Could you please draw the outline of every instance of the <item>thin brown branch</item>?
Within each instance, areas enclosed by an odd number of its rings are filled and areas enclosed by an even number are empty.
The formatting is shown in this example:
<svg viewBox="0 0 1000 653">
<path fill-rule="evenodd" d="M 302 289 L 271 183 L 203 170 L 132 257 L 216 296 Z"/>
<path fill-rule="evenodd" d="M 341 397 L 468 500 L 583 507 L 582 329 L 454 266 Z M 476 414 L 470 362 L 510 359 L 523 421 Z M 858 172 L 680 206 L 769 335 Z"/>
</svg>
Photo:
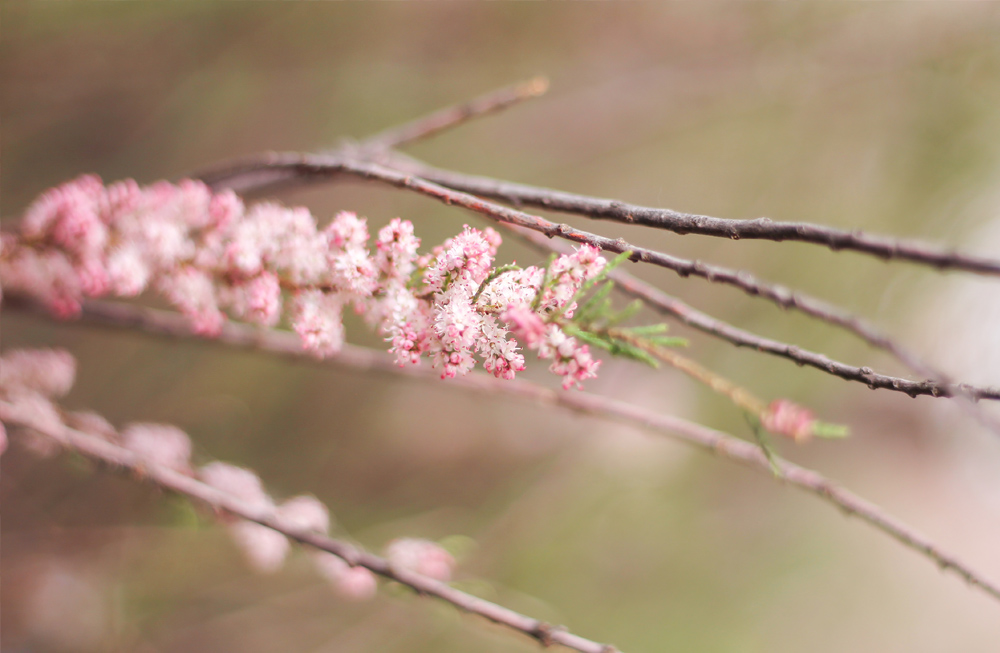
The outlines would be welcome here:
<svg viewBox="0 0 1000 653">
<path fill-rule="evenodd" d="M 660 228 L 679 234 L 698 234 L 734 239 L 805 242 L 825 246 L 835 251 L 845 250 L 868 254 L 886 260 L 903 260 L 944 270 L 951 269 L 987 275 L 1000 275 L 1000 260 L 963 253 L 916 241 L 869 234 L 859 230 L 848 231 L 810 223 L 773 221 L 767 218 L 744 220 L 726 219 L 629 204 L 616 200 L 592 197 L 441 169 L 393 152 L 384 152 L 371 157 L 376 162 L 455 190 L 506 202 L 518 207 L 527 206 L 593 218 Z M 237 190 L 261 189 L 275 185 L 310 181 L 276 165 L 266 155 L 223 165 L 199 175 L 208 183 L 215 184 L 234 176 L 239 183 L 230 186 Z"/>
<path fill-rule="evenodd" d="M 592 197 L 441 169 L 423 163 L 409 157 L 391 155 L 381 161 L 387 165 L 453 189 L 510 203 L 516 206 L 528 206 L 592 218 L 663 229 L 680 235 L 695 234 L 734 239 L 805 242 L 824 246 L 834 251 L 847 250 L 871 255 L 884 260 L 903 260 L 944 270 L 951 269 L 987 275 L 1000 275 L 1000 260 L 957 252 L 922 242 L 866 233 L 859 230 L 849 231 L 812 223 L 774 221 L 768 218 L 738 220 L 692 214 L 661 208 L 645 207 L 611 199 Z"/>
<path fill-rule="evenodd" d="M 683 441 L 773 477 L 772 464 L 756 444 L 676 417 L 654 413 L 624 402 L 583 392 L 558 392 L 523 380 L 499 381 L 483 374 L 472 374 L 445 382 L 452 386 L 492 395 L 511 396 L 618 423 L 624 423 Z M 775 457 L 773 461 L 779 471 L 778 480 L 812 494 L 871 525 L 907 547 L 924 555 L 944 570 L 949 570 L 1000 601 L 1000 586 L 986 579 L 906 524 L 886 514 L 882 509 L 832 482 L 816 472 Z M 355 346 L 347 346 L 335 356 L 320 361 L 304 352 L 296 336 L 287 332 L 263 330 L 229 322 L 218 337 L 209 340 L 240 348 L 277 354 L 319 364 L 396 374 L 425 379 L 438 377 L 434 370 L 413 366 L 399 368 L 388 355 Z M 107 327 L 136 329 L 144 333 L 182 339 L 206 339 L 193 333 L 186 320 L 177 314 L 118 303 L 89 301 L 85 303 L 81 319 L 88 323 Z M 19 301 L 10 307 L 31 310 L 48 315 L 39 305 Z"/>
<path fill-rule="evenodd" d="M 862 382 L 872 389 L 884 389 L 898 391 L 911 396 L 951 397 L 963 392 L 976 399 L 1000 400 L 1000 388 L 961 384 L 957 387 L 931 380 L 917 381 L 877 373 L 869 367 L 852 366 L 798 346 L 760 336 L 713 317 L 664 292 L 620 268 L 616 268 L 608 274 L 619 289 L 627 295 L 641 300 L 662 315 L 671 316 L 685 324 L 702 332 L 719 338 L 739 347 L 746 347 L 785 358 L 798 364 L 815 368 L 846 380 Z M 542 251 L 565 253 L 570 249 L 557 241 L 553 241 L 535 232 L 517 229 L 513 233 Z"/>
<path fill-rule="evenodd" d="M 557 627 L 464 592 L 431 578 L 393 566 L 385 559 L 365 551 L 349 543 L 285 524 L 270 511 L 244 502 L 178 471 L 151 463 L 128 450 L 97 436 L 60 424 L 53 424 L 16 403 L 0 400 L 0 417 L 5 423 L 25 427 L 52 438 L 68 449 L 75 451 L 111 469 L 126 472 L 129 478 L 146 480 L 162 488 L 202 503 L 217 511 L 224 511 L 270 528 L 296 541 L 338 556 L 352 566 L 361 566 L 385 578 L 409 587 L 420 595 L 432 596 L 465 611 L 524 634 L 547 646 L 556 644 L 585 653 L 609 653 L 617 649 L 573 634 L 561 627 Z"/>
<path fill-rule="evenodd" d="M 471 120 L 498 112 L 544 94 L 549 88 L 549 81 L 543 77 L 536 78 L 485 94 L 469 101 L 440 110 L 426 116 L 379 133 L 366 139 L 360 144 L 363 149 L 374 152 L 379 152 L 400 147 L 462 125 Z"/>
</svg>

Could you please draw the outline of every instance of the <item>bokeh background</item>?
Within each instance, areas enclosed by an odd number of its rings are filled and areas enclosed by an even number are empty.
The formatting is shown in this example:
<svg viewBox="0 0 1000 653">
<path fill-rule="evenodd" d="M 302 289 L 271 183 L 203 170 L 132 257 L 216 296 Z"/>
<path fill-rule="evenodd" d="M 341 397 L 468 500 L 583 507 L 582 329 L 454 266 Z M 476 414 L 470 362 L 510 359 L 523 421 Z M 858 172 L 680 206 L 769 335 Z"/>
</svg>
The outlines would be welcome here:
<svg viewBox="0 0 1000 653">
<path fill-rule="evenodd" d="M 43 189 L 85 172 L 146 182 L 183 175 L 220 159 L 267 150 L 319 150 L 510 83 L 545 73 L 553 84 L 548 96 L 411 147 L 410 152 L 442 167 L 723 217 L 802 220 L 935 240 L 996 256 L 1000 251 L 1000 4 L 628 4 L 96 3 L 4 3 L 0 7 L 0 216 L 12 221 Z M 627 651 L 995 651 L 1000 637 L 999 606 L 910 551 L 815 499 L 669 440 L 509 400 L 466 395 L 446 385 L 296 365 L 259 355 L 66 324 L 4 311 L 2 347 L 63 346 L 78 356 L 81 370 L 69 406 L 98 410 L 116 423 L 163 420 L 191 433 L 201 460 L 223 459 L 256 469 L 278 497 L 311 491 L 332 508 L 340 533 L 376 550 L 399 535 L 444 539 L 462 555 L 459 586 Z M 313 574 L 301 553 L 273 577 L 253 575 L 220 528 L 184 502 L 60 456 L 44 460 L 15 445 L 2 459 L 2 651 L 533 651 L 530 641 L 390 587 L 369 603 L 345 602 Z M 676 329 L 697 358 L 769 398 L 787 396 L 853 428 L 851 440 L 784 449 L 905 519 L 994 579 L 1000 578 L 1000 443 L 945 402 L 879 392 Z M 795 285 L 866 315 L 939 364 L 972 381 L 1000 383 L 999 283 L 794 244 L 726 241 L 590 224 L 591 229 Z M 888 372 L 903 372 L 892 362 L 837 331 L 726 289 L 659 270 L 631 269 L 704 310 L 755 331 Z M 324 216 L 345 208 L 367 215 L 374 229 L 396 216 L 410 218 L 428 246 L 480 218 L 392 189 L 348 183 L 279 194 Z M 677 374 L 610 360 L 589 388 L 747 436 L 742 418 L 730 405 Z M 503 255 L 527 263 L 537 256 L 512 243 Z M 379 341 L 352 323 L 350 340 L 376 346 Z"/>
</svg>

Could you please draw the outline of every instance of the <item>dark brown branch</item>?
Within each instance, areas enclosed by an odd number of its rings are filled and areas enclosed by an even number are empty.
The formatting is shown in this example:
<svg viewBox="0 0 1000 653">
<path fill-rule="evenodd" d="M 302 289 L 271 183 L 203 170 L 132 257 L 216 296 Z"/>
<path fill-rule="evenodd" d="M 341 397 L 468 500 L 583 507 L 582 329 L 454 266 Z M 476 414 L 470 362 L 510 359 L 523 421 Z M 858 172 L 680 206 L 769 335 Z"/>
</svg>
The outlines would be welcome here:
<svg viewBox="0 0 1000 653">
<path fill-rule="evenodd" d="M 654 413 L 621 401 L 579 391 L 556 391 L 522 380 L 500 381 L 484 374 L 470 374 L 441 383 L 493 396 L 504 395 L 562 408 L 577 413 L 597 417 L 613 423 L 627 423 L 639 428 L 678 439 L 773 477 L 772 462 L 778 466 L 778 480 L 810 493 L 837 507 L 846 514 L 855 516 L 908 547 L 927 557 L 944 570 L 950 570 L 1000 601 L 1000 588 L 949 554 L 942 551 L 926 537 L 902 522 L 884 513 L 882 509 L 832 482 L 816 472 L 778 458 L 769 461 L 756 444 L 676 417 Z M 387 354 L 349 345 L 332 357 L 320 361 L 304 352 L 297 337 L 289 332 L 265 330 L 234 323 L 227 323 L 220 335 L 213 339 L 195 335 L 186 320 L 178 314 L 112 302 L 89 301 L 84 304 L 82 318 L 85 322 L 107 327 L 135 329 L 144 333 L 174 338 L 214 341 L 244 349 L 262 351 L 321 365 L 343 366 L 364 371 L 374 371 L 424 379 L 436 379 L 438 374 L 431 370 L 416 366 L 398 367 Z M 48 315 L 38 304 L 16 303 L 11 308 L 29 309 Z"/>
<path fill-rule="evenodd" d="M 399 154 L 386 153 L 372 155 L 374 161 L 455 190 L 506 202 L 516 206 L 528 206 L 594 218 L 660 228 L 680 234 L 697 234 L 738 239 L 804 242 L 823 245 L 833 250 L 849 250 L 873 255 L 884 260 L 904 260 L 941 269 L 952 269 L 987 275 L 1000 275 L 1000 260 L 950 251 L 927 243 L 868 234 L 858 230 L 849 231 L 808 223 L 772 221 L 766 218 L 739 220 L 718 218 L 634 205 L 615 200 L 591 197 L 440 169 Z M 201 178 L 213 185 L 236 174 L 240 182 L 233 189 L 257 189 L 297 181 L 293 171 L 281 172 L 265 157 L 256 160 L 250 159 L 204 173 Z"/>
<path fill-rule="evenodd" d="M 617 649 L 573 634 L 562 628 L 554 628 L 541 621 L 464 592 L 434 579 L 393 566 L 385 559 L 365 551 L 347 542 L 286 525 L 270 511 L 244 502 L 178 471 L 151 463 L 128 450 L 97 436 L 60 424 L 51 424 L 15 403 L 0 400 L 0 418 L 6 423 L 28 428 L 54 439 L 68 449 L 78 452 L 110 469 L 126 472 L 128 478 L 146 480 L 166 490 L 177 493 L 204 504 L 217 511 L 224 511 L 272 529 L 296 541 L 338 556 L 352 566 L 361 566 L 383 577 L 411 588 L 419 595 L 432 596 L 465 611 L 527 635 L 545 646 L 559 645 L 585 653 L 606 653 Z"/>
<path fill-rule="evenodd" d="M 623 293 L 641 300 L 659 313 L 676 318 L 688 326 L 736 345 L 776 355 L 802 365 L 812 367 L 844 379 L 863 383 L 872 389 L 887 389 L 901 392 L 913 397 L 919 396 L 950 397 L 963 392 L 976 399 L 1000 400 L 1000 388 L 984 387 L 962 384 L 957 388 L 931 380 L 917 381 L 877 373 L 869 367 L 852 366 L 795 345 L 763 337 L 713 317 L 664 292 L 618 267 L 608 275 Z M 568 248 L 531 231 L 516 229 L 517 235 L 543 251 L 567 252 Z"/>
<path fill-rule="evenodd" d="M 664 229 L 681 235 L 695 234 L 737 239 L 803 242 L 822 245 L 834 251 L 847 250 L 868 254 L 886 260 L 903 260 L 944 270 L 951 269 L 987 275 L 1000 275 L 1000 260 L 966 254 L 921 242 L 865 233 L 859 230 L 849 231 L 810 223 L 773 221 L 767 218 L 741 220 L 712 217 L 630 204 L 616 200 L 592 197 L 446 170 L 427 165 L 408 157 L 392 155 L 382 161 L 389 166 L 456 190 L 503 201 L 518 206 L 528 206 L 593 218 Z"/>
</svg>

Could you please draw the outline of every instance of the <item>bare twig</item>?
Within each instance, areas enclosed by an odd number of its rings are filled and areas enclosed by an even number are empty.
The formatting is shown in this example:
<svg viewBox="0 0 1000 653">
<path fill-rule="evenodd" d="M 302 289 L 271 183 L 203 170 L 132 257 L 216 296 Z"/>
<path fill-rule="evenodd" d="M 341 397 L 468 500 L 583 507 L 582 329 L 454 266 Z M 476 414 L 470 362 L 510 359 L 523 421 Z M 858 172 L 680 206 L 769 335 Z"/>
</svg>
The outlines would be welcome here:
<svg viewBox="0 0 1000 653">
<path fill-rule="evenodd" d="M 859 230 L 849 231 L 809 223 L 773 221 L 767 218 L 741 220 L 720 218 L 636 205 L 610 199 L 592 197 L 440 169 L 406 157 L 392 155 L 381 160 L 387 165 L 453 189 L 510 203 L 516 206 L 527 206 L 594 218 L 663 229 L 679 234 L 697 234 L 736 239 L 806 242 L 825 246 L 834 251 L 847 250 L 873 255 L 884 260 L 904 260 L 941 269 L 952 269 L 988 275 L 1000 275 L 1000 260 L 952 251 L 927 243 L 865 233 Z"/>
<path fill-rule="evenodd" d="M 547 646 L 556 644 L 585 653 L 608 653 L 617 649 L 573 634 L 561 627 L 556 627 L 454 588 L 437 580 L 393 566 L 385 559 L 365 551 L 347 542 L 285 524 L 270 510 L 246 503 L 178 471 L 149 462 L 128 450 L 97 436 L 40 418 L 17 403 L 0 400 L 0 418 L 6 423 L 29 428 L 52 438 L 70 450 L 78 452 L 113 469 L 128 472 L 128 478 L 147 480 L 160 487 L 205 504 L 215 510 L 224 511 L 267 527 L 303 544 L 334 554 L 352 566 L 361 566 L 383 577 L 409 587 L 421 595 L 433 596 L 467 612 L 522 633 Z"/>
<path fill-rule="evenodd" d="M 1000 586 L 986 579 L 959 560 L 941 550 L 926 537 L 904 523 L 884 513 L 880 508 L 830 481 L 818 473 L 778 458 L 770 461 L 756 444 L 676 417 L 654 413 L 621 401 L 583 392 L 559 392 L 521 380 L 499 381 L 483 374 L 471 374 L 445 382 L 452 386 L 489 394 L 517 397 L 618 423 L 627 423 L 640 428 L 687 442 L 723 458 L 729 459 L 773 477 L 772 462 L 778 470 L 778 480 L 813 494 L 837 507 L 847 514 L 856 516 L 904 545 L 924 555 L 944 570 L 951 571 L 1000 601 Z M 414 366 L 400 367 L 387 355 L 360 347 L 346 345 L 337 355 L 321 361 L 304 352 L 297 337 L 289 332 L 263 330 L 228 322 L 218 337 L 209 340 L 245 349 L 267 352 L 324 365 L 344 366 L 359 370 L 383 372 L 425 379 L 438 376 L 434 371 Z M 206 339 L 193 333 L 187 321 L 178 314 L 117 303 L 89 301 L 84 304 L 82 318 L 86 322 L 109 327 L 135 329 L 147 334 L 186 339 Z M 40 305 L 29 302 L 15 302 L 10 306 L 49 315 Z"/>
<path fill-rule="evenodd" d="M 594 218 L 661 228 L 680 234 L 699 234 L 737 239 L 805 242 L 824 245 L 833 250 L 847 250 L 870 254 L 884 260 L 904 260 L 941 269 L 952 269 L 987 275 L 1000 275 L 1000 260 L 947 250 L 927 243 L 864 233 L 860 230 L 848 231 L 809 223 L 773 221 L 767 218 L 740 220 L 718 218 L 634 205 L 615 200 L 591 197 L 440 169 L 396 153 L 384 152 L 370 155 L 372 161 L 433 182 L 454 190 L 507 202 L 515 206 L 528 206 Z M 236 181 L 230 186 L 236 190 L 258 190 L 278 184 L 307 183 L 318 178 L 303 177 L 274 161 L 269 154 L 227 163 L 200 174 L 200 178 L 213 185 L 229 179 Z M 345 151 L 332 153 L 328 156 L 355 155 Z"/>
<path fill-rule="evenodd" d="M 543 77 L 537 77 L 528 81 L 491 92 L 463 103 L 448 107 L 424 117 L 384 131 L 364 140 L 360 145 L 365 151 L 380 152 L 403 146 L 438 134 L 443 131 L 457 127 L 472 119 L 495 113 L 544 94 L 549 88 L 549 81 Z"/>
</svg>

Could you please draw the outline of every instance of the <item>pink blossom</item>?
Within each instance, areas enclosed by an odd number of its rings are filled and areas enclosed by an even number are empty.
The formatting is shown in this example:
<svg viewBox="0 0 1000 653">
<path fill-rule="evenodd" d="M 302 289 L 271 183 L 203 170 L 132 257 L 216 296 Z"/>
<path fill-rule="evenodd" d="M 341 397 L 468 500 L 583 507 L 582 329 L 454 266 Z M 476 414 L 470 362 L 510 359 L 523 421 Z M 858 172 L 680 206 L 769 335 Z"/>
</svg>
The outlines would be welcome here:
<svg viewBox="0 0 1000 653">
<path fill-rule="evenodd" d="M 111 289 L 120 296 L 127 297 L 136 296 L 145 290 L 152 274 L 151 266 L 140 247 L 134 243 L 124 243 L 111 251 L 108 257 L 107 272 Z"/>
<path fill-rule="evenodd" d="M 369 256 L 366 250 L 354 246 L 341 252 L 329 256 L 330 277 L 333 284 L 339 291 L 362 297 L 370 296 L 375 287 L 377 274 L 374 262 Z"/>
<path fill-rule="evenodd" d="M 539 346 L 538 353 L 540 358 L 554 360 L 548 369 L 556 374 L 563 376 L 563 388 L 581 387 L 582 381 L 595 377 L 601 361 L 595 361 L 591 356 L 587 345 L 580 345 L 575 338 L 567 335 L 556 324 L 550 324 L 547 328 L 545 338 Z"/>
<path fill-rule="evenodd" d="M 88 248 L 101 238 L 100 234 L 93 231 L 99 204 L 103 190 L 101 179 L 95 175 L 85 175 L 76 179 L 46 191 L 26 210 L 22 225 L 25 235 L 30 238 L 43 238 L 49 235 L 65 247 L 75 249 L 81 247 Z M 84 242 L 74 242 L 74 236 L 84 236 Z"/>
<path fill-rule="evenodd" d="M 133 424 L 126 427 L 122 434 L 122 446 L 131 451 L 148 463 L 165 467 L 189 474 L 191 473 L 190 460 L 192 447 L 189 437 L 181 430 L 171 425 L 155 424 Z"/>
<path fill-rule="evenodd" d="M 336 555 L 323 551 L 317 551 L 313 557 L 318 572 L 332 584 L 342 596 L 349 599 L 361 601 L 370 599 L 375 595 L 377 588 L 377 580 L 374 574 L 366 568 L 358 566 L 353 567 Z"/>
<path fill-rule="evenodd" d="M 508 332 L 498 324 L 496 319 L 491 316 L 485 316 L 481 330 L 481 335 L 477 343 L 477 348 L 483 356 L 485 369 L 498 378 L 509 380 L 515 379 L 515 373 L 525 369 L 525 361 L 523 355 L 519 354 L 516 341 L 506 339 Z"/>
<path fill-rule="evenodd" d="M 439 545 L 428 540 L 413 538 L 401 538 L 393 541 L 387 546 L 385 553 L 386 557 L 395 568 L 406 570 L 445 582 L 450 580 L 456 563 L 454 557 Z"/>
<path fill-rule="evenodd" d="M 95 412 L 87 411 L 77 412 L 68 415 L 67 423 L 74 428 L 99 437 L 111 442 L 115 442 L 119 439 L 117 431 L 115 428 L 107 419 Z"/>
<path fill-rule="evenodd" d="M 242 217 L 244 212 L 244 205 L 241 199 L 230 189 L 226 189 L 214 195 L 209 202 L 208 213 L 211 220 L 210 224 L 217 230 L 225 230 Z"/>
<path fill-rule="evenodd" d="M 478 230 L 465 225 L 462 233 L 448 240 L 435 252 L 436 256 L 424 276 L 424 282 L 432 291 L 444 291 L 449 283 L 461 282 L 478 285 L 485 279 L 489 272 L 495 250 L 494 244 L 499 237 L 492 229 L 489 236 Z"/>
<path fill-rule="evenodd" d="M 202 467 L 198 472 L 198 477 L 205 483 L 221 491 L 231 495 L 243 502 L 258 508 L 270 508 L 274 507 L 274 502 L 265 490 L 258 476 L 250 470 L 222 462 L 216 461 Z"/>
<path fill-rule="evenodd" d="M 228 314 L 272 328 L 280 322 L 284 312 L 306 349 L 322 357 L 337 352 L 344 342 L 343 307 L 350 304 L 391 343 L 390 349 L 400 364 L 415 364 L 426 354 L 446 378 L 468 373 L 480 358 L 485 369 L 500 378 L 511 379 L 526 366 L 520 348 L 537 349 L 569 387 L 593 376 L 598 366 L 587 349 L 571 338 L 545 344 L 562 333 L 548 329 L 555 316 L 571 318 L 575 306 L 567 305 L 586 282 L 601 272 L 605 263 L 596 248 L 584 245 L 554 261 L 548 272 L 538 267 L 507 270 L 489 279 L 500 238 L 495 230 L 469 227 L 421 257 L 412 224 L 397 217 L 378 232 L 374 256 L 369 255 L 367 221 L 351 212 L 339 212 L 322 231 L 308 210 L 265 201 L 248 207 L 230 190 L 214 194 L 203 183 L 190 180 L 141 186 L 130 180 L 104 187 L 98 178 L 84 176 L 45 193 L 27 210 L 20 236 L 0 235 L 0 274 L 5 288 L 36 295 L 61 317 L 78 314 L 83 296 L 134 296 L 152 287 L 189 318 L 195 330 L 208 336 L 220 333 Z M 292 299 L 286 308 L 281 299 L 286 288 Z M 535 300 L 546 277 L 545 295 Z"/>
<path fill-rule="evenodd" d="M 762 425 L 770 432 L 791 438 L 797 442 L 807 441 L 813 435 L 813 427 L 816 420 L 814 414 L 809 410 L 785 399 L 778 399 L 771 403 L 762 417 Z"/>
<path fill-rule="evenodd" d="M 282 298 L 280 282 L 277 276 L 270 272 L 265 271 L 250 280 L 224 288 L 224 292 L 220 302 L 228 305 L 231 311 L 235 315 L 264 326 L 272 327 L 277 324 L 281 316 Z"/>
<path fill-rule="evenodd" d="M 420 243 L 420 239 L 414 236 L 413 224 L 395 217 L 387 226 L 382 228 L 379 232 L 376 246 L 377 252 L 375 260 L 378 271 L 388 279 L 408 279 L 415 268 L 416 253 Z"/>
<path fill-rule="evenodd" d="M 225 315 L 221 312 L 212 278 L 204 272 L 194 267 L 186 266 L 168 275 L 161 277 L 158 284 L 159 290 L 190 319 L 196 332 L 207 335 L 214 335 L 220 332 L 225 321 Z"/>
<path fill-rule="evenodd" d="M 304 348 L 321 357 L 336 353 L 341 347 L 344 341 L 343 326 L 341 320 L 342 300 L 335 295 L 324 293 L 318 290 L 309 290 L 298 293 L 295 297 L 294 317 L 292 323 L 293 328 L 302 340 Z"/>
<path fill-rule="evenodd" d="M 476 304 L 477 310 L 492 313 L 499 313 L 509 308 L 516 307 L 528 308 L 533 302 L 541 284 L 545 271 L 535 266 L 530 266 L 526 268 L 507 271 L 497 277 L 487 284 L 482 290 Z"/>
<path fill-rule="evenodd" d="M 546 325 L 538 314 L 525 306 L 510 306 L 501 316 L 501 320 L 509 324 L 516 337 L 522 340 L 525 346 L 531 349 L 538 349 L 546 332 Z"/>
<path fill-rule="evenodd" d="M 75 380 L 76 368 L 76 360 L 69 352 L 59 349 L 20 349 L 6 352 L 0 359 L 0 388 L 7 391 L 22 390 L 37 392 L 45 396 L 62 396 L 69 392 Z"/>
<path fill-rule="evenodd" d="M 314 497 L 305 495 L 295 497 L 284 502 L 277 508 L 277 516 L 284 526 L 293 529 L 325 533 L 329 530 L 330 522 L 329 512 L 324 504 Z"/>
<path fill-rule="evenodd" d="M 229 525 L 230 532 L 234 540 L 243 552 L 247 560 L 253 569 L 262 573 L 273 573 L 281 568 L 290 548 L 290 544 L 287 538 L 277 531 L 253 522 L 241 520 Z"/>
<path fill-rule="evenodd" d="M 571 254 L 559 256 L 550 267 L 550 276 L 554 282 L 547 291 L 542 301 L 542 310 L 559 309 L 567 319 L 573 316 L 576 306 L 569 303 L 585 282 L 597 276 L 604 269 L 605 261 L 599 254 L 599 250 L 592 246 L 585 244 L 579 247 Z"/>
</svg>

